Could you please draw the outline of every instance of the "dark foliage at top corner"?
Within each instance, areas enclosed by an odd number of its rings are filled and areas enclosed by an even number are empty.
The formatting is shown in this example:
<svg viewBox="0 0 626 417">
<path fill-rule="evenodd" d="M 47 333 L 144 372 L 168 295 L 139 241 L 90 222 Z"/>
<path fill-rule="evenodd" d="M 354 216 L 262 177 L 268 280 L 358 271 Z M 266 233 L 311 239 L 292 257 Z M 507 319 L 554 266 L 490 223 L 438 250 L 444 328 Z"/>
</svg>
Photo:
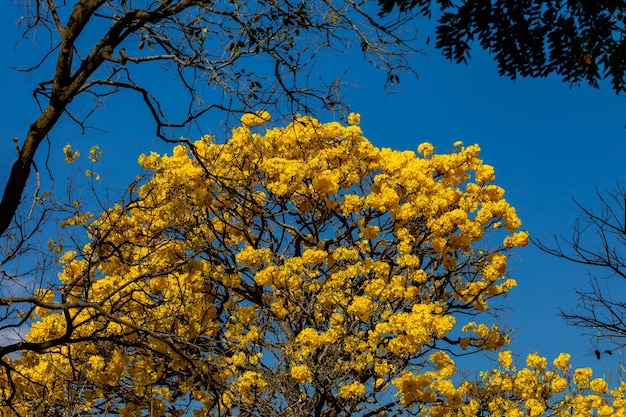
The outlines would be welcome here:
<svg viewBox="0 0 626 417">
<path fill-rule="evenodd" d="M 436 47 L 442 50 L 445 57 L 458 63 L 466 63 L 470 57 L 471 47 L 478 45 L 489 53 L 498 65 L 500 75 L 514 79 L 518 77 L 544 77 L 555 73 L 565 82 L 575 86 L 583 82 L 597 88 L 601 80 L 608 79 L 616 93 L 626 92 L 626 1 L 622 0 L 466 0 L 462 1 L 437 1 L 441 14 L 438 18 L 436 33 L 437 38 Z M 430 0 L 379 0 L 382 14 L 391 13 L 396 5 L 401 13 L 418 8 L 420 15 L 429 16 L 434 2 Z"/>
</svg>

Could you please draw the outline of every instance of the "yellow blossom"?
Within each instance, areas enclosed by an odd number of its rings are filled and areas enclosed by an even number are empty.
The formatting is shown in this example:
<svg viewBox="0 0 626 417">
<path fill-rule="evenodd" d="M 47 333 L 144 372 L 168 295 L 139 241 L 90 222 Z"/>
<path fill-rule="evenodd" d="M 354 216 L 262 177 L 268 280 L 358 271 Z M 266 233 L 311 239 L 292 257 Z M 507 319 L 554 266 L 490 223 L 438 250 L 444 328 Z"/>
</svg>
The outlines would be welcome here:
<svg viewBox="0 0 626 417">
<path fill-rule="evenodd" d="M 421 155 L 427 156 L 431 155 L 434 151 L 434 147 L 431 143 L 425 142 L 419 145 L 417 149 L 418 153 L 423 154 Z"/>
<path fill-rule="evenodd" d="M 604 393 L 608 390 L 608 386 L 605 380 L 601 378 L 594 378 L 590 383 L 590 389 L 595 392 L 600 394 Z"/>
<path fill-rule="evenodd" d="M 360 124 L 361 116 L 359 113 L 350 113 L 348 116 L 348 123 L 351 125 L 356 125 Z"/>
<path fill-rule="evenodd" d="M 69 143 L 64 146 L 63 151 L 63 152 L 65 156 L 65 162 L 68 163 L 73 163 L 80 154 L 81 153 L 77 150 L 73 150 L 70 145 Z"/>
<path fill-rule="evenodd" d="M 512 364 L 512 358 L 511 351 L 507 350 L 499 353 L 498 357 L 498 361 L 500 365 L 502 365 L 505 369 L 509 370 L 511 368 Z"/>
<path fill-rule="evenodd" d="M 305 365 L 296 365 L 292 366 L 290 371 L 291 375 L 298 383 L 303 384 L 311 381 L 312 376 L 309 368 Z"/>
<path fill-rule="evenodd" d="M 364 394 L 365 390 L 365 386 L 361 383 L 357 382 L 353 382 L 342 386 L 338 395 L 342 398 L 350 398 L 359 396 Z"/>
<path fill-rule="evenodd" d="M 527 245 L 529 241 L 529 236 L 527 232 L 521 231 L 509 236 L 505 237 L 504 242 L 503 241 L 504 246 L 509 248 L 516 247 L 523 247 Z"/>
<path fill-rule="evenodd" d="M 560 353 L 557 358 L 554 359 L 553 363 L 555 367 L 563 371 L 567 371 L 569 367 L 570 354 L 564 353 Z"/>
<path fill-rule="evenodd" d="M 245 126 L 250 127 L 262 124 L 270 120 L 270 116 L 269 112 L 265 111 L 262 111 L 254 113 L 248 113 L 244 114 L 241 118 L 241 123 Z"/>
<path fill-rule="evenodd" d="M 574 383 L 578 386 L 582 386 L 587 385 L 592 374 L 592 369 L 590 368 L 579 368 L 575 370 L 574 377 Z"/>
</svg>

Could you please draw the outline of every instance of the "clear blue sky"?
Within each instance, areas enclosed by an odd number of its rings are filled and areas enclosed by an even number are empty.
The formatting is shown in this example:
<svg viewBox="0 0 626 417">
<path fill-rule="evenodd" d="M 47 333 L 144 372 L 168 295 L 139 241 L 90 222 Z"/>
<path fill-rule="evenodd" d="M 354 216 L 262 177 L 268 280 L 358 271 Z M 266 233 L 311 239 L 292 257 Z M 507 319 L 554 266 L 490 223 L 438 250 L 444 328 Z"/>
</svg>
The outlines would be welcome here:
<svg viewBox="0 0 626 417">
<path fill-rule="evenodd" d="M 584 86 L 571 89 L 557 78 L 509 80 L 498 76 L 495 66 L 484 53 L 475 50 L 469 66 L 457 65 L 442 59 L 440 52 L 431 48 L 412 61 L 420 78 L 403 77 L 398 94 L 386 95 L 383 86 L 386 76 L 355 60 L 346 79 L 357 87 L 346 90 L 347 100 L 353 111 L 361 112 L 364 134 L 377 146 L 413 150 L 423 141 L 433 142 L 441 152 L 451 149 L 454 141 L 480 144 L 484 160 L 496 168 L 497 183 L 506 189 L 506 198 L 516 206 L 526 228 L 534 238 L 548 240 L 552 234 L 569 236 L 576 216 L 572 197 L 588 207 L 596 204 L 595 189 L 613 189 L 616 183 L 626 181 L 626 98 L 615 95 L 606 83 L 600 91 Z M 619 354 L 597 361 L 592 353 L 594 348 L 580 330 L 566 326 L 558 316 L 558 308 L 570 309 L 577 304 L 573 289 L 586 287 L 589 270 L 543 254 L 532 246 L 518 251 L 517 261 L 512 263 L 512 273 L 519 283 L 504 302 L 511 309 L 505 317 L 506 323 L 517 328 L 512 349 L 522 355 L 535 351 L 552 358 L 562 351 L 571 352 L 576 365 L 592 366 L 599 372 L 612 373 Z M 86 153 L 91 145 L 97 143 L 106 154 L 100 169 L 103 176 L 101 187 L 122 188 L 139 172 L 135 160 L 140 153 L 156 147 L 162 152 L 168 148 L 154 138 L 152 125 L 135 100 L 126 98 L 108 101 L 109 108 L 98 114 L 94 124 L 105 122 L 106 133 L 94 130 L 83 136 L 66 120 L 57 125 L 51 136 L 51 168 L 62 166 L 61 148 L 69 142 Z M 33 63 L 30 51 L 32 39 L 21 43 L 16 51 L 18 13 L 10 2 L 0 4 L 0 63 L 2 123 L 0 127 L 0 180 L 3 187 L 14 152 L 13 137 L 22 138 L 38 113 L 31 93 L 37 81 L 7 68 Z"/>
</svg>

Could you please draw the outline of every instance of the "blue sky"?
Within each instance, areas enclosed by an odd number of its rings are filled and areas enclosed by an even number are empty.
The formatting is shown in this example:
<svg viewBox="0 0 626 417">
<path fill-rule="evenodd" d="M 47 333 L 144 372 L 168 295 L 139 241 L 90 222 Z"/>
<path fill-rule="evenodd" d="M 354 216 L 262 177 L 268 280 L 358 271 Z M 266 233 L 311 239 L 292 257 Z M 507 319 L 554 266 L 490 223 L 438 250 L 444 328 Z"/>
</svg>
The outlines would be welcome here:
<svg viewBox="0 0 626 417">
<path fill-rule="evenodd" d="M 344 92 L 352 110 L 361 113 L 364 133 L 376 146 L 415 150 L 422 141 L 432 142 L 441 153 L 450 150 L 454 141 L 480 144 L 484 160 L 496 168 L 497 184 L 505 188 L 507 199 L 516 206 L 526 228 L 534 238 L 549 240 L 552 234 L 569 236 L 576 214 L 572 198 L 589 207 L 597 205 L 596 190 L 613 189 L 616 183 L 626 181 L 626 102 L 624 97 L 615 95 L 606 82 L 599 91 L 585 86 L 570 88 L 557 78 L 509 80 L 498 76 L 496 68 L 485 53 L 474 49 L 469 66 L 450 64 L 432 47 L 412 60 L 419 77 L 404 76 L 397 93 L 388 95 L 383 88 L 385 75 L 355 60 L 346 78 L 353 86 Z M 552 358 L 562 351 L 570 352 L 576 365 L 593 366 L 599 373 L 614 374 L 616 355 L 596 360 L 592 346 L 580 330 L 566 326 L 558 316 L 558 308 L 575 308 L 574 288 L 585 288 L 590 270 L 543 254 L 532 246 L 518 251 L 511 273 L 519 284 L 504 301 L 510 309 L 503 320 L 517 329 L 511 349 L 523 355 L 535 351 Z M 60 122 L 51 135 L 51 168 L 63 166 L 61 150 L 68 141 L 86 153 L 91 145 L 97 143 L 106 154 L 99 169 L 103 177 L 101 188 L 122 189 L 138 172 L 136 157 L 155 147 L 162 152 L 168 148 L 154 138 L 152 126 L 134 100 L 126 98 L 108 101 L 108 109 L 96 116 L 109 132 L 91 131 L 83 135 L 67 120 Z M 7 68 L 33 62 L 29 55 L 30 41 L 20 44 L 18 55 L 15 48 L 17 12 L 9 2 L 0 4 L 0 66 L 2 123 L 0 127 L 0 180 L 3 187 L 14 152 L 13 137 L 22 138 L 38 113 L 31 93 L 39 79 L 32 79 Z"/>
</svg>

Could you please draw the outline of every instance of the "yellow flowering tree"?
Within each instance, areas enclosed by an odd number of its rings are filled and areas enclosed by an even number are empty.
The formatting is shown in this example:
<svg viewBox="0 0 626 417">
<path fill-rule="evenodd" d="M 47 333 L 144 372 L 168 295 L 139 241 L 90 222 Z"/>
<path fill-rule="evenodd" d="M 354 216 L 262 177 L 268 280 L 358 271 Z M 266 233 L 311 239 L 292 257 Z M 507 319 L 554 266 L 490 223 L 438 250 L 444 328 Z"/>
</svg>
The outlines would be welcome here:
<svg viewBox="0 0 626 417">
<path fill-rule="evenodd" d="M 545 358 L 529 355 L 526 368 L 516 370 L 509 351 L 500 352 L 500 366 L 471 383 L 458 376 L 453 355 L 481 350 L 498 351 L 508 343 L 507 331 L 482 319 L 491 301 L 517 284 L 506 272 L 508 250 L 529 242 L 515 211 L 494 181 L 494 169 L 479 158 L 479 147 L 456 143 L 450 154 L 435 154 L 432 144 L 421 144 L 416 152 L 375 148 L 362 134 L 355 114 L 347 126 L 300 116 L 287 126 L 257 133 L 269 114 L 246 114 L 228 142 L 219 145 L 208 138 L 176 146 L 172 155 L 144 154 L 138 161 L 150 175 L 133 186 L 129 198 L 91 220 L 90 215 L 74 216 L 66 225 L 85 225 L 89 240 L 84 246 L 60 254 L 60 287 L 12 301 L 36 306 L 27 319 L 30 326 L 18 357 L 1 357 L 0 410 L 6 415 L 172 415 L 337 416 L 341 415 L 524 416 L 552 412 L 562 415 L 623 415 L 623 387 L 611 391 L 604 381 L 591 379 L 588 370 L 571 370 L 566 356 L 559 356 L 549 368 Z M 457 323 L 458 317 L 473 317 L 469 322 Z"/>
</svg>

